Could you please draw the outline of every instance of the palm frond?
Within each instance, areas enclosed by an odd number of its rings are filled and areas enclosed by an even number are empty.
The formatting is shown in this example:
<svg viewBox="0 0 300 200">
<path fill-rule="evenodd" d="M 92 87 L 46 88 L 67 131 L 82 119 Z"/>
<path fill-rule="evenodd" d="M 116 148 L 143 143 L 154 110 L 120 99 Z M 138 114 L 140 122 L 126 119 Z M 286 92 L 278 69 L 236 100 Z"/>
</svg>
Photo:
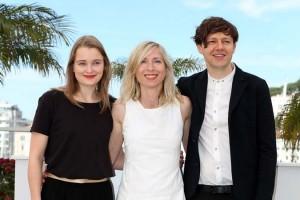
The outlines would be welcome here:
<svg viewBox="0 0 300 200">
<path fill-rule="evenodd" d="M 277 117 L 277 125 L 280 130 L 281 135 L 284 140 L 284 143 L 286 148 L 290 148 L 292 151 L 292 162 L 294 158 L 294 153 L 295 149 L 299 149 L 300 147 L 300 119 L 300 93 L 297 93 L 292 96 L 292 98 L 289 103 L 285 105 L 282 111 Z"/>
<path fill-rule="evenodd" d="M 67 16 L 63 15 L 59 15 L 52 9 L 34 4 L 15 6 L 0 4 L 0 59 L 1 69 L 0 83 L 3 83 L 4 75 L 12 70 L 12 68 L 20 68 L 21 64 L 36 70 L 44 75 L 48 75 L 50 70 L 54 69 L 59 75 L 63 75 L 63 67 L 57 62 L 54 54 L 51 49 L 62 43 L 69 46 L 73 32 L 72 26 L 69 25 L 71 22 Z"/>
<path fill-rule="evenodd" d="M 190 72 L 203 70 L 204 66 L 197 58 L 190 57 L 188 58 L 176 58 L 172 63 L 173 68 L 175 77 L 179 77 L 183 75 L 187 75 Z M 126 60 L 121 60 L 123 61 L 114 61 L 111 63 L 113 72 L 113 77 L 117 79 L 117 80 L 121 80 L 123 76 L 124 70 L 126 66 L 127 62 Z"/>
<path fill-rule="evenodd" d="M 201 63 L 199 59 L 191 57 L 187 58 L 177 58 L 173 61 L 172 65 L 173 65 L 175 77 L 179 77 L 183 75 L 187 75 L 190 72 L 197 71 L 201 71 L 204 67 L 202 63 Z"/>
<path fill-rule="evenodd" d="M 123 75 L 127 62 L 125 61 L 114 61 L 111 63 L 112 67 L 112 71 L 113 77 L 120 81 L 122 79 Z"/>
</svg>

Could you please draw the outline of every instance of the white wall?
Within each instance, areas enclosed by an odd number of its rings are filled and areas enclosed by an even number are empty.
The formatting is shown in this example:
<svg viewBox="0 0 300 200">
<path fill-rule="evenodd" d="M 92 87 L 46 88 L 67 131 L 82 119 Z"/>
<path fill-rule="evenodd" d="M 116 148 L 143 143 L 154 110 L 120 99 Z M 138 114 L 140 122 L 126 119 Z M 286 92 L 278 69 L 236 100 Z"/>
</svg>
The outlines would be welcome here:
<svg viewBox="0 0 300 200">
<path fill-rule="evenodd" d="M 300 198 L 300 164 L 278 164 L 277 171 L 277 175 L 275 188 L 275 192 L 274 196 L 275 196 L 274 200 L 299 200 Z"/>
<path fill-rule="evenodd" d="M 300 164 L 285 164 L 279 163 L 277 169 L 277 174 L 275 186 L 274 200 L 300 200 Z M 15 172 L 15 200 L 30 200 L 28 184 L 27 177 L 27 169 L 28 161 L 26 157 L 13 157 L 16 161 Z M 114 187 L 116 193 L 121 179 L 122 172 L 117 170 L 116 175 L 112 180 Z"/>
<path fill-rule="evenodd" d="M 15 194 L 14 199 L 17 200 L 30 200 L 30 196 L 28 182 L 27 174 L 28 164 L 28 158 L 26 157 L 20 157 L 14 156 L 13 159 L 15 159 Z M 116 175 L 115 177 L 111 179 L 114 186 L 115 193 L 116 193 L 121 179 L 122 173 L 121 171 L 116 171 Z"/>
</svg>

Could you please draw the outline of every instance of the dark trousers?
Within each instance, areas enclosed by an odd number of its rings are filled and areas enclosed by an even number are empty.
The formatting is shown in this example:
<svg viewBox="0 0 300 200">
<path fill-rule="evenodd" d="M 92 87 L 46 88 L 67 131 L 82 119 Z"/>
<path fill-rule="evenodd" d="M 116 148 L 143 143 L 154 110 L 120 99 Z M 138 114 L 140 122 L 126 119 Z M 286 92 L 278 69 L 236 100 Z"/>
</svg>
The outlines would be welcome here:
<svg viewBox="0 0 300 200">
<path fill-rule="evenodd" d="M 189 200 L 233 200 L 232 193 L 232 186 L 218 186 L 202 185 L 198 185 L 196 191 L 196 192 L 192 198 L 188 199 Z"/>
<path fill-rule="evenodd" d="M 58 180 L 47 177 L 43 185 L 42 190 L 41 196 L 42 196 L 41 200 L 113 200 L 114 198 L 113 189 L 112 184 L 110 180 L 108 181 L 97 183 L 86 183 L 82 184 L 78 183 L 71 183 Z"/>
<path fill-rule="evenodd" d="M 232 200 L 233 198 L 232 199 L 232 194 L 215 194 L 204 192 L 197 192 L 193 197 L 188 200 Z"/>
</svg>

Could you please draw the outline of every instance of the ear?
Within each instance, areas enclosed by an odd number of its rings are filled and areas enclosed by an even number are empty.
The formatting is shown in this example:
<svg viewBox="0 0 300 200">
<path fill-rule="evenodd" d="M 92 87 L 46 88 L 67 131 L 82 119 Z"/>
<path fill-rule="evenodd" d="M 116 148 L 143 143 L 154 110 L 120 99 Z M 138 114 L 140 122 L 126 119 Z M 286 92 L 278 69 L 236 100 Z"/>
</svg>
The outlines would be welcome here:
<svg viewBox="0 0 300 200">
<path fill-rule="evenodd" d="M 234 43 L 233 52 L 235 52 L 236 47 L 236 43 Z"/>
<path fill-rule="evenodd" d="M 203 54 L 204 46 L 199 44 L 197 45 L 196 45 L 199 53 L 202 54 Z"/>
</svg>

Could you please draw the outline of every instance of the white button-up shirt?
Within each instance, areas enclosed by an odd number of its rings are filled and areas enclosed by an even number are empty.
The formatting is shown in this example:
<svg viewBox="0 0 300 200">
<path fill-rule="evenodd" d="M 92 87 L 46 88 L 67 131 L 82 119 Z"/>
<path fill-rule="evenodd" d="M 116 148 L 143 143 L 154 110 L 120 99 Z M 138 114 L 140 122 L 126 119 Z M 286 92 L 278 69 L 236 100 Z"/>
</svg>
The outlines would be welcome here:
<svg viewBox="0 0 300 200">
<path fill-rule="evenodd" d="M 231 161 L 229 139 L 228 117 L 229 107 L 233 78 L 235 73 L 235 66 L 233 71 L 223 79 L 217 80 L 213 78 L 208 74 L 208 80 L 206 101 L 205 114 L 203 123 L 200 131 L 198 143 L 200 162 L 200 175 L 199 184 L 212 185 L 232 185 Z"/>
</svg>

